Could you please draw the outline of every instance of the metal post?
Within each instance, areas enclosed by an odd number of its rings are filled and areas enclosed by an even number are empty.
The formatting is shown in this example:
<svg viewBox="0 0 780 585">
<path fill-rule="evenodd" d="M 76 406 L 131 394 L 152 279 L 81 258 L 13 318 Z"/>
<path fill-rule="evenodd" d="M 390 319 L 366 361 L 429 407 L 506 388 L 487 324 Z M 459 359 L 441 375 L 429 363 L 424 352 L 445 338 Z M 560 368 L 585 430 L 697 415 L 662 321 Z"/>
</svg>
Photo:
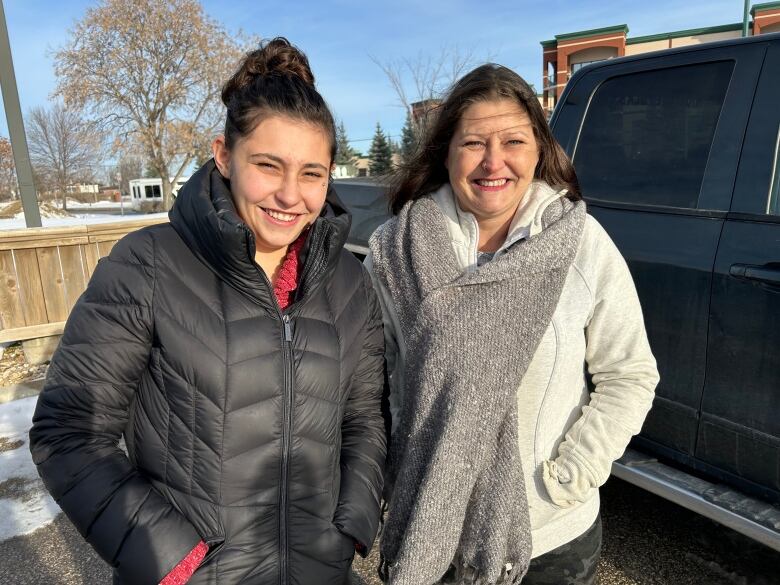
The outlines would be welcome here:
<svg viewBox="0 0 780 585">
<path fill-rule="evenodd" d="M 116 179 L 118 182 L 119 189 L 120 209 L 120 215 L 124 216 L 123 195 L 122 191 L 123 179 L 122 173 L 121 160 L 117 167 Z"/>
<path fill-rule="evenodd" d="M 0 0 L 0 83 L 9 131 L 21 199 L 27 227 L 38 227 L 42 226 L 33 177 L 14 71 L 3 4 Z"/>
<path fill-rule="evenodd" d="M 743 23 L 742 36 L 747 38 L 748 34 L 749 22 L 750 0 L 745 0 L 744 4 Z"/>
</svg>

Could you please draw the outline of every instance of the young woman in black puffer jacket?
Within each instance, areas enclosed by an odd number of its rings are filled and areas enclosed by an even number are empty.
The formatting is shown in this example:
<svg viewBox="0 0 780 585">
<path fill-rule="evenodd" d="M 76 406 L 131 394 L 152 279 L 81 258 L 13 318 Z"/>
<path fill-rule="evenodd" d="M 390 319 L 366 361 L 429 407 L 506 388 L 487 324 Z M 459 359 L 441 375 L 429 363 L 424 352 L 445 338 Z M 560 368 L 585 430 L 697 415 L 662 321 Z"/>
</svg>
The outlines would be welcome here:
<svg viewBox="0 0 780 585">
<path fill-rule="evenodd" d="M 179 193 L 167 224 L 142 229 L 123 238 L 97 267 L 87 289 L 73 309 L 38 403 L 30 436 L 32 455 L 46 486 L 77 528 L 114 570 L 114 583 L 267 584 L 344 584 L 355 549 L 366 555 L 377 530 L 386 442 L 381 404 L 383 392 L 383 338 L 380 308 L 363 266 L 344 248 L 351 220 L 328 183 L 336 149 L 334 121 L 315 85 L 306 57 L 284 39 L 275 39 L 247 55 L 237 73 L 224 86 L 222 98 L 227 108 L 226 132 L 213 143 L 214 158 L 196 172 Z M 117 444 L 124 435 L 127 455 Z"/>
</svg>

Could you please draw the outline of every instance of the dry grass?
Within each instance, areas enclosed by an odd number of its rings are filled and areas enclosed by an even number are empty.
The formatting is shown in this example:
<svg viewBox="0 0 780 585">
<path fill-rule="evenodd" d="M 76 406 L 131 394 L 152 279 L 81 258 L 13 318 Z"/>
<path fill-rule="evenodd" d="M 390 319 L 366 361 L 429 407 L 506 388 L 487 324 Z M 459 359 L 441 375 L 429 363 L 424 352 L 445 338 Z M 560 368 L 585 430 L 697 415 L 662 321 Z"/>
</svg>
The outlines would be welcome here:
<svg viewBox="0 0 780 585">
<path fill-rule="evenodd" d="M 45 375 L 46 369 L 46 365 L 39 365 L 39 366 L 28 364 L 25 358 L 21 343 L 16 343 L 4 349 L 0 364 L 0 387 L 10 386 L 16 384 L 27 381 L 41 378 Z"/>
<path fill-rule="evenodd" d="M 61 210 L 47 202 L 38 203 L 41 216 L 45 218 L 70 217 L 73 215 L 68 212 Z M 7 204 L 4 207 L 0 208 L 0 219 L 11 219 L 23 211 L 21 201 L 17 200 Z"/>
</svg>

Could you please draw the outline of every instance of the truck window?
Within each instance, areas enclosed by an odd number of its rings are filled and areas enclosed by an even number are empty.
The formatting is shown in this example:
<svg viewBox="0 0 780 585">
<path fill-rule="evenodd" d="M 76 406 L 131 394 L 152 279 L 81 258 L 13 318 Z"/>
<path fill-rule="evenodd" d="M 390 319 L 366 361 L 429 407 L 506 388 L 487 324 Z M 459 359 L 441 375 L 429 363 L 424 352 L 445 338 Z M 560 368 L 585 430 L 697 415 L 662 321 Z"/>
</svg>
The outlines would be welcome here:
<svg viewBox="0 0 780 585">
<path fill-rule="evenodd" d="M 715 130 L 734 66 L 734 61 L 721 61 L 628 74 L 608 79 L 595 92 L 588 108 L 574 153 L 574 163 L 584 197 L 597 200 L 683 208 L 697 208 L 699 194 Z"/>
<path fill-rule="evenodd" d="M 767 213 L 771 215 L 780 215 L 780 127 L 778 127 L 777 140 L 775 146 L 773 171 L 770 186 L 769 199 L 767 209 Z"/>
</svg>

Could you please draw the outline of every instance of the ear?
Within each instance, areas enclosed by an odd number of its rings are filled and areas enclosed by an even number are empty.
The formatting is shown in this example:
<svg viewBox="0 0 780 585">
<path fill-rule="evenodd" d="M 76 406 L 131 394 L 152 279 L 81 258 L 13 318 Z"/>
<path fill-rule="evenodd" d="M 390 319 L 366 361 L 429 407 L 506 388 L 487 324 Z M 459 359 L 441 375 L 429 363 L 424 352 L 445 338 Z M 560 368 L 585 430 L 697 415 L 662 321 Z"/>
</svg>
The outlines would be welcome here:
<svg viewBox="0 0 780 585">
<path fill-rule="evenodd" d="M 217 167 L 220 173 L 224 178 L 229 179 L 230 177 L 230 151 L 227 147 L 224 135 L 218 135 L 212 143 L 212 152 Z"/>
</svg>

